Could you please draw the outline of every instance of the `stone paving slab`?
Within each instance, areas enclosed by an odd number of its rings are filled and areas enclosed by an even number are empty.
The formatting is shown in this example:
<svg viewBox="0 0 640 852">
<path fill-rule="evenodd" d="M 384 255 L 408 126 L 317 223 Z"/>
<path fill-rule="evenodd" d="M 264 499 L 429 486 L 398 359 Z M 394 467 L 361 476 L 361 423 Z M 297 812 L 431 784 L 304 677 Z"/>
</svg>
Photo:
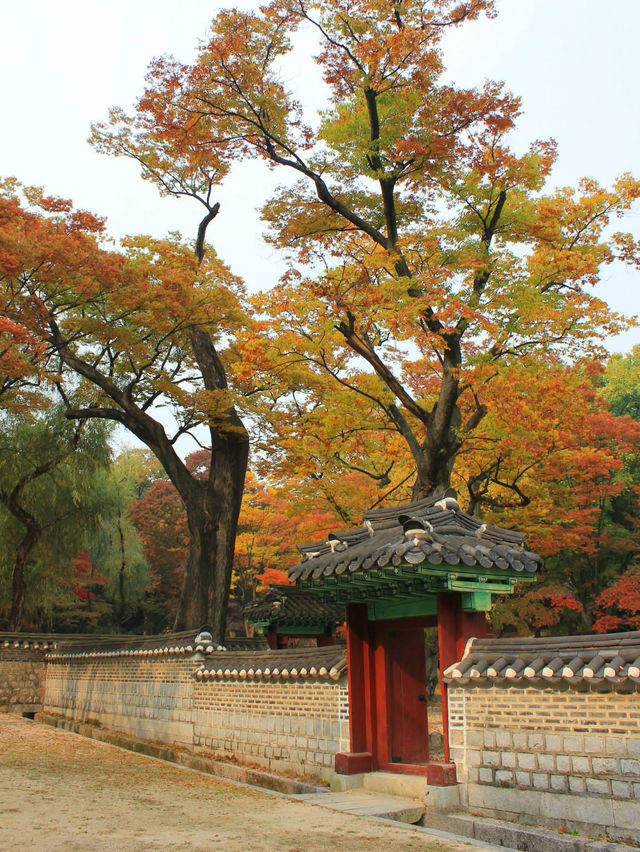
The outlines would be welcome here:
<svg viewBox="0 0 640 852">
<path fill-rule="evenodd" d="M 356 789 L 342 792 L 313 794 L 303 795 L 299 797 L 306 802 L 317 804 L 330 809 L 357 815 L 376 816 L 406 823 L 415 824 L 419 822 L 425 813 L 425 806 L 418 801 L 411 799 Z"/>
</svg>

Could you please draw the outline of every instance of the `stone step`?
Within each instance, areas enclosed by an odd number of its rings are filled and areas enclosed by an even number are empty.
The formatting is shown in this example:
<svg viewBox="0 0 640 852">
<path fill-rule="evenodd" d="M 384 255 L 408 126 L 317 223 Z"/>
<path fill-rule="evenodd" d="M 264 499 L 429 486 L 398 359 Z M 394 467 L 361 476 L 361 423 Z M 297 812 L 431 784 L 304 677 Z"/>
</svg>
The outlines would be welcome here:
<svg viewBox="0 0 640 852">
<path fill-rule="evenodd" d="M 454 812 L 446 814 L 429 813 L 425 816 L 423 826 L 489 844 L 494 848 L 501 848 L 534 852 L 631 852 L 632 847 L 614 842 L 593 839 L 588 837 L 561 834 L 545 828 L 502 821 L 495 819 Z"/>
<path fill-rule="evenodd" d="M 426 790 L 426 780 L 424 776 L 399 774 L 388 772 L 378 771 L 364 774 L 362 781 L 363 790 L 367 791 L 411 798 L 424 802 Z"/>
<path fill-rule="evenodd" d="M 423 803 L 412 798 L 396 796 L 358 789 L 339 792 L 330 792 L 315 794 L 302 794 L 299 798 L 304 801 L 334 810 L 356 815 L 381 817 L 409 824 L 417 824 L 423 819 L 425 808 Z"/>
</svg>

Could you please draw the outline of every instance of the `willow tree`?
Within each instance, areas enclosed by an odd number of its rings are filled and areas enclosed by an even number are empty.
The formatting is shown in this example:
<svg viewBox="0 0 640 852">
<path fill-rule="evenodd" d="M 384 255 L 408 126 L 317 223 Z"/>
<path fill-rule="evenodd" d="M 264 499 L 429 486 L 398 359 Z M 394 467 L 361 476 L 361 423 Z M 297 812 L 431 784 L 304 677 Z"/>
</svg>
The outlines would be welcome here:
<svg viewBox="0 0 640 852">
<path fill-rule="evenodd" d="M 257 12 L 223 11 L 214 19 L 210 38 L 191 65 L 166 58 L 155 61 L 134 115 L 115 109 L 109 123 L 94 128 L 94 143 L 103 150 L 137 158 L 145 176 L 157 182 L 163 192 L 196 197 L 210 212 L 212 181 L 222 180 L 232 165 L 254 157 L 293 177 L 262 207 L 270 240 L 288 254 L 291 268 L 281 283 L 257 303 L 272 318 L 270 355 L 256 363 L 262 387 L 271 387 L 273 407 L 289 416 L 297 410 L 289 391 L 307 384 L 306 401 L 314 400 L 318 375 L 330 376 L 349 395 L 348 416 L 361 412 L 361 426 L 372 415 L 406 442 L 416 470 L 414 497 L 440 493 L 449 486 L 456 457 L 488 413 L 487 382 L 508 364 L 528 358 L 534 369 L 544 369 L 545 357 L 571 357 L 591 350 L 594 340 L 624 325 L 591 291 L 603 267 L 619 257 L 636 263 L 637 250 L 629 236 L 604 236 L 611 216 L 625 212 L 640 192 L 639 183 L 624 175 L 609 191 L 586 179 L 576 187 L 544 192 L 556 156 L 553 142 L 535 141 L 525 153 L 511 151 L 508 137 L 517 120 L 521 103 L 497 82 L 466 90 L 444 80 L 441 41 L 447 30 L 494 12 L 492 0 L 275 0 Z M 319 47 L 304 78 L 300 52 L 295 57 L 303 87 L 319 65 L 328 95 L 323 109 L 309 118 L 289 89 L 286 61 L 302 28 L 314 33 Z M 244 359 L 255 358 L 254 347 L 245 349 Z"/>
</svg>

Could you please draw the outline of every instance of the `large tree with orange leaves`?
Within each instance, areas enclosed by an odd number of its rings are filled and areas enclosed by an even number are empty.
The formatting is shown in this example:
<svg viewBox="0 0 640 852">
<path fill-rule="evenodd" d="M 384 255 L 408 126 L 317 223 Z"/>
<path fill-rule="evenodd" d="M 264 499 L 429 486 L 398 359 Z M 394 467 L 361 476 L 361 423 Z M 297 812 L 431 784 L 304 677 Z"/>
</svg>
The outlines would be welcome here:
<svg viewBox="0 0 640 852">
<path fill-rule="evenodd" d="M 494 404 L 489 386 L 502 371 L 525 358 L 540 365 L 548 358 L 570 358 L 592 351 L 593 341 L 624 326 L 591 291 L 603 267 L 617 259 L 637 262 L 637 246 L 629 235 L 608 235 L 610 217 L 624 213 L 640 193 L 640 183 L 624 175 L 608 190 L 587 179 L 577 187 L 544 192 L 556 156 L 553 142 L 535 142 L 522 154 L 510 149 L 509 138 L 521 108 L 518 100 L 496 82 L 465 90 L 443 80 L 442 33 L 494 11 L 491 0 L 404 0 L 391 4 L 377 0 L 275 0 L 257 12 L 223 11 L 214 19 L 211 37 L 190 66 L 166 58 L 154 61 L 135 115 L 114 110 L 110 123 L 94 128 L 94 143 L 104 151 L 134 157 L 163 192 L 196 197 L 211 212 L 213 187 L 235 163 L 254 157 L 293 177 L 262 209 L 272 242 L 289 254 L 290 268 L 280 285 L 256 301 L 269 320 L 264 329 L 270 345 L 246 343 L 237 375 L 271 395 L 270 414 L 284 422 L 313 407 L 330 417 L 340 411 L 342 433 L 375 428 L 394 431 L 410 453 L 415 471 L 414 497 L 443 492 L 450 484 L 456 458 Z M 321 113 L 308 117 L 288 87 L 285 61 L 302 28 L 314 34 L 327 100 Z M 335 382 L 335 394 L 327 392 L 326 379 Z"/>
<path fill-rule="evenodd" d="M 248 437 L 227 384 L 224 355 L 243 319 L 241 285 L 212 253 L 206 260 L 175 238 L 157 242 L 145 237 L 127 240 L 119 252 L 101 244 L 102 222 L 89 214 L 74 211 L 69 202 L 45 197 L 39 190 L 21 188 L 16 182 L 6 182 L 0 195 L 0 275 L 5 339 L 12 336 L 14 358 L 0 350 L 0 377 L 7 398 L 15 404 L 19 382 L 44 381 L 57 388 L 65 404 L 67 418 L 78 421 L 100 419 L 118 423 L 130 431 L 154 453 L 174 485 L 184 505 L 189 532 L 189 552 L 176 619 L 176 628 L 196 628 L 209 621 L 217 640 L 223 640 L 235 536 L 248 455 Z M 190 470 L 175 449 L 180 436 L 200 434 L 210 447 L 206 477 Z M 32 360 L 31 350 L 41 353 Z"/>
</svg>

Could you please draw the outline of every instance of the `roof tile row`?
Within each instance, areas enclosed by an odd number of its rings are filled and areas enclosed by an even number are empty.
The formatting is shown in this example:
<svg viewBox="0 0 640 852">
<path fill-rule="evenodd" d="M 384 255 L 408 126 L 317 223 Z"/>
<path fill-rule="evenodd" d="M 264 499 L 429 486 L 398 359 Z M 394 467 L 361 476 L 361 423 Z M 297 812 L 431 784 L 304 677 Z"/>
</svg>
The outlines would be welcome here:
<svg viewBox="0 0 640 852">
<path fill-rule="evenodd" d="M 622 689 L 629 691 L 640 691 L 640 631 L 627 633 L 565 637 L 549 637 L 538 639 L 470 639 L 463 657 L 444 672 L 445 679 L 450 685 L 461 686 L 574 686 L 599 690 Z"/>
</svg>

